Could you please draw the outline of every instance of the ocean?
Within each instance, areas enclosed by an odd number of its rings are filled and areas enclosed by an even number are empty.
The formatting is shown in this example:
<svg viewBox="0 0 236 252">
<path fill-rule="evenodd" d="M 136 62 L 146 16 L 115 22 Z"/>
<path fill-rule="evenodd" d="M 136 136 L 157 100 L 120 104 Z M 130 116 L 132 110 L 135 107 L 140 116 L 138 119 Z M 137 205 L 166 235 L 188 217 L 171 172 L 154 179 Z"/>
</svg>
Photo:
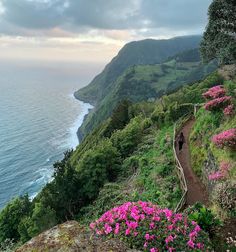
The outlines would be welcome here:
<svg viewBox="0 0 236 252">
<path fill-rule="evenodd" d="M 16 62 L 0 62 L 0 208 L 4 207 L 9 200 L 19 195 L 23 195 L 27 193 L 32 198 L 39 192 L 46 183 L 52 179 L 53 169 L 53 163 L 63 157 L 63 153 L 68 149 L 75 148 L 78 144 L 78 140 L 76 132 L 88 110 L 91 106 L 75 99 L 73 95 L 74 92 L 89 82 L 94 74 L 100 70 L 100 66 L 89 64 L 76 63 L 40 62 Z"/>
</svg>

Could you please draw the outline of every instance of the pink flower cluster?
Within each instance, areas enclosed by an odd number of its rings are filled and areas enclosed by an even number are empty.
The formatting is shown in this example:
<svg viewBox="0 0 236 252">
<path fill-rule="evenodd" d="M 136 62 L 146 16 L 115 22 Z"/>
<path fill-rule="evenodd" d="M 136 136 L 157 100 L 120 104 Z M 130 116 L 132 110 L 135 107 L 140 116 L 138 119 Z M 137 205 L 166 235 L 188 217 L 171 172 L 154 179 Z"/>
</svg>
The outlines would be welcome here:
<svg viewBox="0 0 236 252">
<path fill-rule="evenodd" d="M 232 165 L 228 162 L 225 161 L 221 162 L 220 166 L 220 170 L 214 173 L 210 174 L 208 178 L 210 179 L 208 180 L 218 180 L 225 179 L 227 176 L 230 170 L 231 166 Z"/>
<path fill-rule="evenodd" d="M 203 97 L 207 99 L 215 99 L 221 97 L 223 97 L 224 96 L 226 92 L 222 85 L 218 85 L 216 86 L 215 86 L 209 89 L 207 92 L 203 93 Z"/>
<path fill-rule="evenodd" d="M 236 128 L 232 128 L 212 137 L 212 141 L 217 147 L 221 148 L 228 147 L 234 149 L 236 148 Z"/>
<path fill-rule="evenodd" d="M 215 109 L 222 108 L 223 108 L 231 103 L 231 101 L 232 97 L 230 96 L 224 96 L 222 97 L 216 98 L 207 102 L 204 107 L 205 109 L 210 111 Z"/>
<path fill-rule="evenodd" d="M 131 247 L 133 246 L 140 249 L 144 249 L 145 251 L 156 252 L 165 250 L 166 251 L 185 251 L 190 250 L 207 251 L 207 246 L 208 238 L 197 223 L 193 221 L 189 221 L 187 217 L 181 214 L 172 212 L 170 209 L 162 209 L 151 203 L 139 201 L 140 202 L 128 202 L 112 209 L 103 214 L 97 221 L 90 224 L 90 228 L 98 235 L 102 235 L 121 238 L 129 243 Z"/>
<path fill-rule="evenodd" d="M 224 112 L 224 115 L 232 115 L 234 112 L 234 106 L 235 105 L 231 104 L 229 105 L 225 108 L 223 112 Z"/>
</svg>

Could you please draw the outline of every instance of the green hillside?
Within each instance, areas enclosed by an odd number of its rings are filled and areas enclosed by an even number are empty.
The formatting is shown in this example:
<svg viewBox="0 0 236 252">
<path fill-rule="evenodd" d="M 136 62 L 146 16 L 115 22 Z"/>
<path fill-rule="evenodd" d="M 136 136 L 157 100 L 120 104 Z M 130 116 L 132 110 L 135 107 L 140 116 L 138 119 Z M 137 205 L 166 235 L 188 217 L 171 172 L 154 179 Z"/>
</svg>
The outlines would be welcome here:
<svg viewBox="0 0 236 252">
<path fill-rule="evenodd" d="M 163 94 L 172 92 L 182 86 L 199 80 L 216 69 L 217 65 L 214 61 L 206 65 L 200 64 L 200 57 L 198 49 L 192 49 L 176 55 L 176 56 L 169 58 L 167 62 L 161 64 L 145 65 L 136 65 L 128 68 L 113 84 L 113 88 L 101 101 L 96 104 L 96 108 L 87 117 L 79 131 L 80 138 L 82 138 L 95 127 L 99 125 L 102 121 L 106 119 L 111 115 L 112 111 L 117 105 L 119 101 L 126 99 L 135 102 L 151 100 L 162 96 Z"/>
<path fill-rule="evenodd" d="M 187 36 L 183 37 L 180 37 L 167 40 L 155 40 L 149 39 L 138 41 L 131 42 L 125 45 L 120 51 L 117 56 L 112 59 L 112 60 L 99 75 L 96 76 L 89 85 L 76 92 L 75 95 L 78 99 L 94 104 L 100 102 L 110 91 L 113 87 L 114 81 L 129 67 L 135 65 L 155 64 L 160 63 L 167 60 L 168 57 L 173 56 L 178 53 L 182 51 L 192 49 L 198 47 L 200 43 L 201 36 Z"/>
</svg>

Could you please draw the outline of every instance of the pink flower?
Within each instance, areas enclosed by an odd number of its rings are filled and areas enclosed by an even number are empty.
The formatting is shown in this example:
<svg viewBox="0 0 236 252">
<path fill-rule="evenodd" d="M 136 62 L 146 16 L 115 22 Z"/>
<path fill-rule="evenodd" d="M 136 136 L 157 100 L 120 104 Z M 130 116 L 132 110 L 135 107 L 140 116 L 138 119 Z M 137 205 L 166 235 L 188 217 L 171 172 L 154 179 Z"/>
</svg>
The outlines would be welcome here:
<svg viewBox="0 0 236 252">
<path fill-rule="evenodd" d="M 228 116 L 233 114 L 234 112 L 234 106 L 235 105 L 232 104 L 228 105 L 223 111 L 225 116 L 226 114 Z"/>
<path fill-rule="evenodd" d="M 134 232 L 134 236 L 136 237 L 139 233 L 138 232 Z"/>
<path fill-rule="evenodd" d="M 112 227 L 110 226 L 111 225 L 105 224 L 104 228 L 105 226 L 105 233 L 108 234 L 112 232 Z"/>
<path fill-rule="evenodd" d="M 236 146 L 236 128 L 233 128 L 222 132 L 219 134 L 212 137 L 212 142 L 218 147 L 222 148 L 226 146 L 231 148 L 235 148 Z"/>
<path fill-rule="evenodd" d="M 152 248 L 151 247 L 150 252 L 158 252 L 158 250 L 154 248 Z"/>
<path fill-rule="evenodd" d="M 218 171 L 214 173 L 213 173 L 208 176 L 209 180 L 219 180 L 225 177 L 220 173 L 222 172 Z"/>
<path fill-rule="evenodd" d="M 116 224 L 115 228 L 114 233 L 117 234 L 119 233 L 120 225 L 121 224 L 117 223 Z"/>
<path fill-rule="evenodd" d="M 125 234 L 126 236 L 130 234 L 130 229 L 128 229 L 130 228 L 126 229 Z"/>
<path fill-rule="evenodd" d="M 204 107 L 205 109 L 211 111 L 215 109 L 222 108 L 223 108 L 228 105 L 230 104 L 232 97 L 230 96 L 226 96 L 218 98 L 217 98 L 210 101 L 205 104 Z"/>
<path fill-rule="evenodd" d="M 172 231 L 174 226 L 173 225 L 169 225 L 168 228 L 169 231 Z"/>
<path fill-rule="evenodd" d="M 95 229 L 96 225 L 96 223 L 92 223 L 91 222 L 90 227 L 92 230 Z"/>
<path fill-rule="evenodd" d="M 147 232 L 147 234 L 145 234 L 145 238 L 146 240 L 150 240 L 150 236 Z"/>
<path fill-rule="evenodd" d="M 155 225 L 154 221 L 153 223 L 152 221 L 149 226 L 151 228 L 149 229 L 154 229 Z"/>
<path fill-rule="evenodd" d="M 197 243 L 196 245 L 198 249 L 203 249 L 204 247 L 205 246 L 201 243 Z"/>
<path fill-rule="evenodd" d="M 194 240 L 197 235 L 197 231 L 196 230 L 192 232 L 189 234 L 190 239 L 193 240 Z"/>
<path fill-rule="evenodd" d="M 138 223 L 136 222 L 129 221 L 131 222 L 126 221 L 128 222 L 126 223 L 129 228 L 132 229 L 136 229 L 138 227 Z"/>
<path fill-rule="evenodd" d="M 171 235 L 169 235 L 165 240 L 166 244 L 168 244 L 168 243 L 173 241 L 174 239 L 175 238 Z"/>
<path fill-rule="evenodd" d="M 194 229 L 195 232 L 199 232 L 201 229 L 199 225 L 196 225 L 196 227 Z"/>
<path fill-rule="evenodd" d="M 168 209 L 164 209 L 165 214 L 167 219 L 170 220 L 172 216 L 172 211 Z"/>
<path fill-rule="evenodd" d="M 196 225 L 198 224 L 194 221 L 191 221 L 192 225 Z"/>
<path fill-rule="evenodd" d="M 219 86 L 215 86 L 211 88 L 206 92 L 203 95 L 203 97 L 207 99 L 211 99 L 214 98 L 212 99 L 218 98 L 224 96 L 226 92 L 225 91 L 225 90 L 222 85 L 217 85 Z"/>
<path fill-rule="evenodd" d="M 102 235 L 104 233 L 102 231 L 98 230 L 96 230 L 96 234 L 98 235 Z"/>
<path fill-rule="evenodd" d="M 157 216 L 153 217 L 154 222 L 155 221 L 159 221 L 158 222 L 162 219 L 158 216 Z"/>
<path fill-rule="evenodd" d="M 187 243 L 188 246 L 192 248 L 194 248 L 195 245 L 193 241 L 191 240 L 190 239 Z"/>
</svg>

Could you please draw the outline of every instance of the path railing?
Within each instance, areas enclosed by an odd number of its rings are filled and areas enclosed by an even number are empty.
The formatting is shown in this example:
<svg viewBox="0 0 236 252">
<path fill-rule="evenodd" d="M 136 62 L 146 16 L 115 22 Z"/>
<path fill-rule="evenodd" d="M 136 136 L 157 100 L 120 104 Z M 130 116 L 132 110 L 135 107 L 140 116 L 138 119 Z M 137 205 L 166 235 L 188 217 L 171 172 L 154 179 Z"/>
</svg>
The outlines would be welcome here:
<svg viewBox="0 0 236 252">
<path fill-rule="evenodd" d="M 192 115 L 187 115 L 183 117 L 177 123 L 176 122 L 174 127 L 173 142 L 173 151 L 174 155 L 175 163 L 177 174 L 179 178 L 180 182 L 180 184 L 183 194 L 175 209 L 175 212 L 182 210 L 186 202 L 186 201 L 188 190 L 183 168 L 178 158 L 176 151 L 176 136 L 183 124 L 190 119 Z"/>
</svg>

